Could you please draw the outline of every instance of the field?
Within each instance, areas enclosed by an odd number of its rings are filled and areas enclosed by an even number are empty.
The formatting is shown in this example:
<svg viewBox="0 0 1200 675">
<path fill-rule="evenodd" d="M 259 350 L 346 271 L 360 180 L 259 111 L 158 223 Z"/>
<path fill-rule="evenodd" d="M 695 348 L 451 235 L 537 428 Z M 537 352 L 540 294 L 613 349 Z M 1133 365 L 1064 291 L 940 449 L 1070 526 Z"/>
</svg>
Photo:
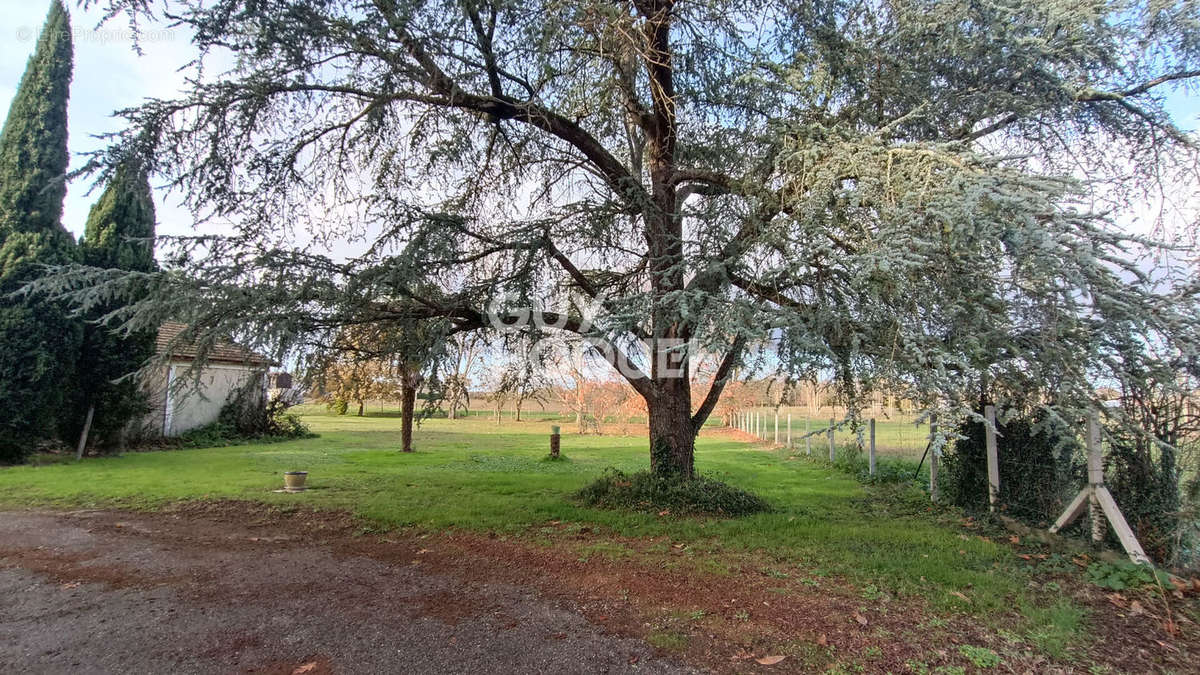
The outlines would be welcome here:
<svg viewBox="0 0 1200 675">
<path fill-rule="evenodd" d="M 298 505 L 349 512 L 359 519 L 363 533 L 391 531 L 489 533 L 578 555 L 631 564 L 658 565 L 662 556 L 686 549 L 687 569 L 702 575 L 735 576 L 749 568 L 779 576 L 778 586 L 802 589 L 828 578 L 863 602 L 883 597 L 916 602 L 926 620 L 951 632 L 958 621 L 987 630 L 998 653 L 1028 652 L 1057 663 L 1086 662 L 1097 640 L 1089 631 L 1089 596 L 1033 590 L 1078 570 L 1064 556 L 1015 546 L 1004 533 L 989 530 L 951 510 L 929 507 L 926 494 L 913 487 L 866 488 L 821 461 L 770 449 L 737 432 L 708 428 L 698 441 L 697 470 L 762 495 L 775 506 L 772 513 L 731 520 L 680 518 L 665 514 L 595 510 L 574 503 L 570 495 L 610 467 L 632 472 L 648 464 L 645 437 L 562 435 L 563 462 L 546 460 L 550 423 L 561 423 L 555 415 L 534 414 L 532 421 L 496 421 L 484 415 L 424 421 L 415 434 L 416 453 L 399 453 L 399 421 L 394 413 L 376 410 L 364 417 L 334 416 L 312 407 L 304 419 L 320 437 L 288 442 L 176 451 L 135 452 L 116 457 L 0 469 L 0 507 L 31 507 L 157 509 L 182 500 L 249 500 L 288 510 Z M 282 471 L 308 470 L 311 490 L 301 495 L 278 494 Z M 1048 572 L 1037 568 L 1038 560 L 1057 565 Z M 902 428 L 880 425 L 898 439 Z"/>
</svg>

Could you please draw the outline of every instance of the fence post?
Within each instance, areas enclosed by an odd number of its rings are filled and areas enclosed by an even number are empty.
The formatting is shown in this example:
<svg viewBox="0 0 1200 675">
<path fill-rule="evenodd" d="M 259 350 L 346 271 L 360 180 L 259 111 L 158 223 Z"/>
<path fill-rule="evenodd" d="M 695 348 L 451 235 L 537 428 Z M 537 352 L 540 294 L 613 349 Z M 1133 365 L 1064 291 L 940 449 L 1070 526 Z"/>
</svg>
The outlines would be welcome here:
<svg viewBox="0 0 1200 675">
<path fill-rule="evenodd" d="M 794 449 L 792 446 L 792 434 L 791 430 L 792 426 L 791 414 L 790 411 L 787 415 L 787 427 L 786 440 L 787 446 L 790 450 Z"/>
<path fill-rule="evenodd" d="M 774 444 L 778 445 L 779 441 L 779 416 L 777 408 L 774 414 Z"/>
<path fill-rule="evenodd" d="M 835 422 L 835 418 L 830 418 L 828 431 L 829 453 L 829 458 L 830 462 L 835 461 L 835 431 L 834 426 Z"/>
<path fill-rule="evenodd" d="M 992 513 L 996 511 L 999 494 L 1000 483 L 996 434 L 996 418 L 994 405 L 988 405 L 984 407 L 987 463 L 989 490 L 989 509 Z"/>
<path fill-rule="evenodd" d="M 805 439 L 806 443 L 806 454 L 811 456 L 811 436 L 809 435 L 811 431 L 811 417 L 806 414 L 806 423 L 805 427 L 806 431 Z"/>
<path fill-rule="evenodd" d="M 932 445 L 936 442 L 937 426 L 937 413 L 930 415 L 930 441 L 931 445 L 930 458 L 930 487 L 931 501 L 936 502 L 939 497 L 939 492 L 937 483 L 938 475 L 938 449 Z"/>
<path fill-rule="evenodd" d="M 1086 503 L 1092 522 L 1092 539 L 1099 544 L 1102 540 L 1109 522 L 1128 555 L 1135 564 L 1151 563 L 1104 482 L 1100 423 L 1098 413 L 1093 411 L 1088 417 L 1086 439 L 1088 455 L 1088 483 L 1070 503 L 1049 531 L 1054 534 L 1070 524 L 1081 514 Z"/>
<path fill-rule="evenodd" d="M 1091 520 L 1092 538 L 1093 542 L 1098 543 L 1103 541 L 1107 524 L 1096 491 L 1096 487 L 1103 485 L 1104 481 L 1100 427 L 1097 413 L 1093 412 L 1087 419 L 1086 441 L 1088 454 L 1087 458 L 1088 480 L 1091 491 L 1089 498 L 1089 515 Z"/>
<path fill-rule="evenodd" d="M 874 476 L 876 472 L 876 418 L 870 418 L 869 423 L 869 475 Z"/>
</svg>

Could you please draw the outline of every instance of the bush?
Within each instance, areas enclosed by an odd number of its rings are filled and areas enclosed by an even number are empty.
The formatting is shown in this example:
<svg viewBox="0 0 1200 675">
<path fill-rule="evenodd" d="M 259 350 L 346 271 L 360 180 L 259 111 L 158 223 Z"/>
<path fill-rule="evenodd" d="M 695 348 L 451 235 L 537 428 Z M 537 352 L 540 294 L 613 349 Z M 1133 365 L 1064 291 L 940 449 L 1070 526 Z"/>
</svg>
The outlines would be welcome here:
<svg viewBox="0 0 1200 675">
<path fill-rule="evenodd" d="M 269 398 L 264 403 L 261 392 L 254 382 L 235 391 L 219 412 L 217 424 L 230 430 L 237 436 L 249 438 L 272 437 L 297 438 L 308 436 L 309 430 L 296 415 L 287 412 L 291 404 L 283 398 Z"/>
<path fill-rule="evenodd" d="M 998 426 L 999 435 L 997 439 L 1000 482 L 1000 504 L 1005 513 L 1013 517 L 1037 524 L 1054 520 L 1078 487 L 1076 479 L 1083 472 L 1082 464 L 1074 459 L 1079 451 L 1079 443 L 1074 431 L 1056 426 L 1043 417 L 1017 419 Z M 969 420 L 957 430 L 961 438 L 954 442 L 944 455 L 943 464 L 947 478 L 946 493 L 952 504 L 973 511 L 984 511 L 989 505 L 985 431 L 984 423 Z"/>
<path fill-rule="evenodd" d="M 222 408 L 216 422 L 187 432 L 178 438 L 179 446 L 194 448 L 223 446 L 249 442 L 280 441 L 314 436 L 297 415 L 287 412 L 291 405 L 282 398 L 272 398 L 262 404 L 254 387 L 246 387 L 235 392 Z"/>
<path fill-rule="evenodd" d="M 735 517 L 771 511 L 770 505 L 760 497 L 712 478 L 702 476 L 691 479 L 658 476 L 648 471 L 629 474 L 610 468 L 602 477 L 575 493 L 574 498 L 586 505 L 593 507 L 653 512 L 669 511 L 681 515 L 708 515 Z"/>
<path fill-rule="evenodd" d="M 1128 523 L 1134 530 L 1141 545 L 1152 558 L 1159 561 L 1176 561 L 1180 540 L 1182 503 L 1179 477 L 1175 457 L 1175 450 L 1158 446 L 1149 438 L 1131 433 L 1114 424 L 1109 426 L 1106 459 L 1106 482 Z M 1109 532 L 1110 541 L 1116 542 L 1115 535 Z"/>
</svg>

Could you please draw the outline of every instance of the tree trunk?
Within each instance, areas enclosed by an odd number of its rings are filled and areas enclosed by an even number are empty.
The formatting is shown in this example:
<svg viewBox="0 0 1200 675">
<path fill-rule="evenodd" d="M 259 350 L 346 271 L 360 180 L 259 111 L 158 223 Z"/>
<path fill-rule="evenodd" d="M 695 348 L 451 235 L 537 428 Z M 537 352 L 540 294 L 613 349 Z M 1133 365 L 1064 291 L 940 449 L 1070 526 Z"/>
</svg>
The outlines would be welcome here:
<svg viewBox="0 0 1200 675">
<path fill-rule="evenodd" d="M 682 477 L 688 479 L 694 478 L 694 450 L 696 434 L 691 420 L 691 403 L 686 379 L 673 379 L 659 381 L 660 394 L 648 402 L 649 432 L 652 471 L 660 477 Z"/>
<path fill-rule="evenodd" d="M 410 377 L 401 377 L 402 443 L 402 452 L 412 452 L 412 436 L 415 405 L 416 387 Z"/>
<path fill-rule="evenodd" d="M 357 416 L 361 417 L 364 416 L 364 401 L 359 400 L 358 403 Z"/>
</svg>

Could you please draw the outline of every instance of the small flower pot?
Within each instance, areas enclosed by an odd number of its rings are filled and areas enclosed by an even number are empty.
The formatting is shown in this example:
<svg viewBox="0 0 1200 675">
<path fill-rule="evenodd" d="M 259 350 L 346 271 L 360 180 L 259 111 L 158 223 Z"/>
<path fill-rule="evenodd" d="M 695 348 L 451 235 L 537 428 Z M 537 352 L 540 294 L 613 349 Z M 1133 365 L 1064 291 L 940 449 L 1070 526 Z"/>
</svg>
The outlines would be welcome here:
<svg viewBox="0 0 1200 675">
<path fill-rule="evenodd" d="M 305 490 L 305 484 L 308 472 L 304 471 L 290 471 L 284 473 L 285 485 L 286 492 L 300 492 Z"/>
</svg>

